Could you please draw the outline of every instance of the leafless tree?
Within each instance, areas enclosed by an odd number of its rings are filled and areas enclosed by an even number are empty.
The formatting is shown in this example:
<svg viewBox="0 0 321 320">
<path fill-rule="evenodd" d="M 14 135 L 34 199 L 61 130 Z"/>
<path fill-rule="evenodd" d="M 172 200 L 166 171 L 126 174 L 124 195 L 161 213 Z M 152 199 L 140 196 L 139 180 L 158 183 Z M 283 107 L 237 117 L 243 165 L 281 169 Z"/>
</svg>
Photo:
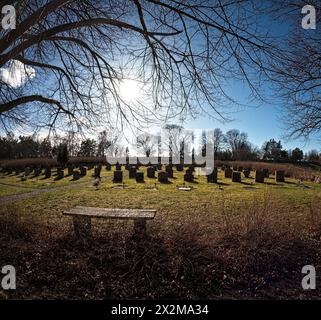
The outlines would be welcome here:
<svg viewBox="0 0 321 320">
<path fill-rule="evenodd" d="M 114 128 L 109 128 L 108 130 L 106 129 L 98 133 L 98 141 L 97 152 L 99 156 L 105 156 L 109 149 L 114 147 L 120 138 L 121 134 Z"/>
<path fill-rule="evenodd" d="M 258 22 L 253 5 L 257 2 L 253 0 L 197 0 L 193 1 L 173 0 L 15 0 L 7 0 L 0 3 L 13 4 L 17 10 L 17 29 L 0 31 L 0 115 L 1 127 L 6 130 L 16 125 L 65 130 L 69 131 L 118 123 L 138 124 L 145 120 L 176 117 L 183 118 L 203 112 L 224 119 L 224 106 L 234 102 L 224 89 L 224 83 L 232 78 L 247 82 L 254 95 L 259 96 L 257 82 L 265 71 L 265 62 L 274 55 L 274 47 L 257 26 Z M 119 86 L 128 78 L 137 80 L 144 93 L 143 98 L 128 102 L 120 93 Z"/>
<path fill-rule="evenodd" d="M 251 147 L 250 143 L 249 143 L 247 134 L 236 129 L 232 129 L 232 130 L 227 131 L 225 135 L 225 141 L 230 151 L 231 149 L 232 155 L 234 160 L 243 160 L 244 156 L 250 151 Z"/>
<path fill-rule="evenodd" d="M 137 146 L 138 150 L 141 150 L 144 154 L 144 156 L 149 157 L 153 155 L 154 154 L 156 145 L 157 145 L 158 137 L 153 135 L 144 133 L 144 134 L 139 135 L 137 138 Z"/>
<path fill-rule="evenodd" d="M 223 146 L 225 142 L 225 136 L 221 129 L 219 128 L 215 128 L 212 135 L 209 135 L 210 140 L 209 143 L 214 146 L 213 147 L 214 151 L 214 155 L 215 155 L 220 151 L 221 151 Z"/>
<path fill-rule="evenodd" d="M 171 124 L 166 124 L 164 128 L 164 135 L 161 140 L 163 152 L 164 148 L 168 154 L 169 158 L 175 157 L 179 157 L 180 153 L 181 145 L 183 142 L 183 133 L 184 129 L 181 125 Z"/>
<path fill-rule="evenodd" d="M 193 131 L 184 129 L 184 127 L 180 125 L 174 124 L 165 124 L 163 134 L 161 138 L 162 154 L 168 155 L 171 160 L 172 158 L 174 163 L 183 158 L 185 154 L 190 155 L 194 146 L 195 140 L 195 136 Z"/>
<path fill-rule="evenodd" d="M 271 61 L 271 79 L 275 86 L 283 102 L 281 111 L 282 117 L 288 128 L 288 138 L 294 138 L 303 137 L 307 138 L 314 134 L 318 134 L 321 129 L 321 37 L 320 29 L 321 25 L 321 5 L 320 1 L 287 0 L 281 2 L 273 1 L 270 10 L 274 18 L 281 20 L 286 20 L 287 32 L 280 41 L 283 45 L 281 49 L 283 56 L 282 60 Z M 306 30 L 302 28 L 301 21 L 304 16 L 301 12 L 304 5 L 312 5 L 316 8 L 317 30 Z"/>
</svg>

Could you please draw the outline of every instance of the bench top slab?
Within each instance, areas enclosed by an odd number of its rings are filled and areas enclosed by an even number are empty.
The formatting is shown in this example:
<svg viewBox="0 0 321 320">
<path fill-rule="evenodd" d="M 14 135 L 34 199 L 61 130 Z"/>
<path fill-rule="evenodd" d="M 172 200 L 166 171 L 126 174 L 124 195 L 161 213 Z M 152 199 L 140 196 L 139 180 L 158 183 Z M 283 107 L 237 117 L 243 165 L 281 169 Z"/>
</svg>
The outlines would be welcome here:
<svg viewBox="0 0 321 320">
<path fill-rule="evenodd" d="M 107 208 L 91 207 L 77 206 L 67 211 L 63 212 L 64 215 L 77 216 L 81 216 L 98 218 L 121 219 L 154 219 L 156 214 L 156 210 L 152 209 L 121 209 Z"/>
</svg>

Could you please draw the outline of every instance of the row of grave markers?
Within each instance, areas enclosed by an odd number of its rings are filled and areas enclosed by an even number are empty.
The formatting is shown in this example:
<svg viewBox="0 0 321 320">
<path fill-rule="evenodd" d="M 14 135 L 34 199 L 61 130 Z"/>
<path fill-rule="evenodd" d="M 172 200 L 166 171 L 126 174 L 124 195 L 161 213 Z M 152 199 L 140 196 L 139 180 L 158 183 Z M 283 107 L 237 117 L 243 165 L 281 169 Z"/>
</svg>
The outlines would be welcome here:
<svg viewBox="0 0 321 320">
<path fill-rule="evenodd" d="M 168 183 L 170 178 L 174 178 L 173 165 L 166 165 L 164 172 L 161 164 L 147 167 L 147 178 L 156 178 L 156 171 L 159 171 L 157 177 L 158 181 L 161 183 Z M 242 172 L 245 178 L 250 178 L 251 170 L 242 167 L 232 168 L 228 166 L 223 166 L 222 169 L 224 172 L 224 177 L 232 179 L 232 182 L 242 182 Z M 67 166 L 68 176 L 72 176 L 75 181 L 87 175 L 88 169 L 93 167 L 79 166 L 77 170 L 73 165 Z M 138 171 L 140 166 L 126 165 L 124 169 L 128 170 L 130 180 L 135 178 L 137 183 L 144 182 L 144 173 Z M 255 182 L 260 183 L 265 183 L 265 178 L 269 178 L 269 169 L 255 170 Z M 116 164 L 113 178 L 113 182 L 118 183 L 123 183 L 123 176 L 122 165 Z M 194 174 L 195 166 L 189 166 L 186 170 L 184 176 L 184 181 L 189 182 L 194 182 Z M 23 176 L 28 177 L 33 171 L 36 178 L 42 174 L 42 169 L 38 167 L 33 169 L 29 167 L 25 167 Z M 212 173 L 207 176 L 207 183 L 217 183 L 218 170 L 216 166 Z M 285 173 L 281 170 L 277 170 L 275 173 L 275 182 L 285 182 Z M 62 167 L 57 167 L 56 179 L 64 179 L 64 171 Z M 98 165 L 94 170 L 93 177 L 100 177 L 102 165 Z M 45 178 L 50 178 L 52 175 L 52 171 L 50 167 L 46 167 L 44 172 Z M 184 165 L 176 165 L 176 171 L 184 171 Z M 108 163 L 105 168 L 108 172 L 112 170 L 112 166 Z M 19 174 L 22 170 L 16 169 L 16 174 Z M 13 173 L 12 169 L 6 172 Z"/>
<path fill-rule="evenodd" d="M 224 170 L 224 177 L 227 178 L 231 178 L 233 183 L 234 182 L 241 182 L 242 178 L 242 171 L 245 178 L 250 178 L 250 173 L 251 173 L 250 169 L 244 169 L 240 166 L 237 170 L 233 170 L 233 169 L 229 167 L 225 167 Z M 260 170 L 256 170 L 255 173 L 255 182 L 259 183 L 263 183 L 265 182 L 265 178 L 269 178 L 270 173 L 268 169 L 262 169 Z M 284 182 L 285 182 L 285 172 L 282 170 L 276 170 L 275 173 L 275 181 L 279 183 Z"/>
<path fill-rule="evenodd" d="M 229 167 L 224 168 L 224 178 L 231 178 L 233 182 L 242 182 L 242 172 L 243 172 L 245 178 L 250 178 L 250 169 L 245 169 L 241 172 L 242 171 L 234 171 Z M 158 174 L 158 181 L 162 183 L 168 183 L 170 178 L 174 178 L 173 170 L 172 166 L 166 166 L 164 171 L 160 171 Z M 137 172 L 137 167 L 132 167 L 128 169 L 129 173 L 129 178 L 131 179 L 135 178 L 137 182 L 144 182 L 144 172 Z M 265 178 L 269 178 L 269 170 L 265 169 L 255 171 L 255 182 L 260 183 L 265 183 Z M 189 182 L 194 182 L 194 177 L 193 173 L 195 170 L 195 168 L 191 166 L 186 171 L 184 175 L 184 181 Z M 217 183 L 218 177 L 218 169 L 215 167 L 212 173 L 207 176 L 207 183 Z M 115 169 L 114 173 L 114 177 L 113 182 L 118 183 L 123 183 L 123 171 Z M 285 181 L 285 175 L 284 171 L 278 170 L 275 173 L 275 181 L 280 183 Z M 147 178 L 155 178 L 155 171 L 158 170 L 154 167 L 147 167 Z M 176 170 L 179 171 L 184 171 L 184 167 L 182 170 Z M 157 169 L 161 169 L 161 167 Z"/>
<path fill-rule="evenodd" d="M 163 183 L 168 183 L 170 178 L 174 178 L 174 174 L 173 167 L 169 165 L 165 167 L 165 171 L 162 171 L 162 165 L 151 166 L 147 167 L 147 177 L 154 179 L 156 178 L 156 171 L 159 171 L 157 175 L 158 182 Z M 144 173 L 138 171 L 138 166 L 126 166 L 126 170 L 128 170 L 130 179 L 136 179 L 136 183 L 144 183 Z M 118 168 L 116 164 L 116 171 L 114 171 L 113 182 L 116 183 L 123 183 L 123 172 L 119 166 Z M 194 177 L 192 173 L 195 169 L 191 167 L 186 170 L 184 177 L 184 181 L 190 182 L 194 182 Z M 179 165 L 175 167 L 177 171 L 184 171 L 183 165 Z M 106 170 L 110 171 L 112 169 L 108 166 Z"/>
</svg>

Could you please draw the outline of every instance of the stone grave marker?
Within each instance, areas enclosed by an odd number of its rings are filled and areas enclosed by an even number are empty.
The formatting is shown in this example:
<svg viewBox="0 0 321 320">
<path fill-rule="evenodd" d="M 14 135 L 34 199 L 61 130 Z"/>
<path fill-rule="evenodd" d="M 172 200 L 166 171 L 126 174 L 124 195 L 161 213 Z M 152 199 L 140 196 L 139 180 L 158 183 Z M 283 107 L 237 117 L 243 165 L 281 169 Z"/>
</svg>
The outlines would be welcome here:
<svg viewBox="0 0 321 320">
<path fill-rule="evenodd" d="M 244 169 L 243 172 L 245 178 L 249 178 L 250 176 L 251 171 L 248 169 Z"/>
<path fill-rule="evenodd" d="M 177 186 L 178 190 L 183 191 L 192 191 L 193 187 L 191 186 Z"/>
<path fill-rule="evenodd" d="M 24 172 L 25 176 L 29 176 L 31 172 L 31 168 L 29 167 L 25 167 L 25 174 Z"/>
<path fill-rule="evenodd" d="M 82 176 L 86 176 L 87 174 L 88 167 L 82 166 L 80 168 L 80 175 Z"/>
<path fill-rule="evenodd" d="M 267 168 L 263 169 L 264 174 L 265 178 L 269 178 L 269 169 L 265 169 Z"/>
<path fill-rule="evenodd" d="M 237 171 L 233 171 L 232 176 L 232 182 L 236 182 L 240 183 L 241 181 L 241 172 Z"/>
<path fill-rule="evenodd" d="M 264 170 L 256 170 L 255 177 L 255 182 L 260 183 L 264 183 L 265 175 L 263 171 Z"/>
<path fill-rule="evenodd" d="M 153 167 L 148 167 L 147 170 L 147 177 L 150 178 L 155 178 L 155 168 Z"/>
<path fill-rule="evenodd" d="M 73 173 L 73 180 L 79 180 L 81 175 L 80 171 L 76 170 L 74 170 Z"/>
<path fill-rule="evenodd" d="M 280 170 L 276 170 L 275 173 L 275 181 L 278 182 L 285 182 L 285 175 L 284 171 Z"/>
<path fill-rule="evenodd" d="M 213 170 L 213 172 L 208 175 L 207 176 L 207 182 L 210 183 L 217 183 L 217 169 L 216 166 Z"/>
<path fill-rule="evenodd" d="M 113 183 L 122 183 L 123 181 L 123 172 L 120 170 L 116 170 L 115 172 L 114 170 Z"/>
<path fill-rule="evenodd" d="M 230 167 L 226 167 L 224 171 L 224 177 L 227 178 L 232 178 L 232 169 Z"/>
<path fill-rule="evenodd" d="M 64 177 L 64 170 L 60 167 L 58 167 L 57 170 L 57 179 L 63 179 Z"/>
<path fill-rule="evenodd" d="M 71 176 L 73 174 L 74 166 L 72 165 L 68 165 L 67 169 L 68 171 L 68 176 Z"/>
<path fill-rule="evenodd" d="M 144 173 L 142 172 L 136 172 L 136 182 L 139 183 L 144 183 Z"/>
<path fill-rule="evenodd" d="M 195 167 L 196 166 L 192 165 L 188 167 L 188 170 L 193 173 L 194 171 L 195 173 Z"/>
<path fill-rule="evenodd" d="M 48 167 L 45 169 L 45 177 L 46 179 L 50 178 L 52 173 L 51 174 L 51 169 L 52 168 Z"/>
<path fill-rule="evenodd" d="M 184 181 L 189 182 L 194 182 L 194 178 L 193 174 L 189 171 L 184 175 Z"/>
<path fill-rule="evenodd" d="M 158 181 L 161 183 L 168 183 L 168 173 L 163 171 L 159 172 L 158 173 Z"/>
<path fill-rule="evenodd" d="M 130 167 L 129 172 L 129 178 L 131 179 L 135 179 L 136 177 L 137 170 L 136 167 Z"/>
<path fill-rule="evenodd" d="M 99 167 L 95 167 L 94 170 L 94 177 L 100 177 L 101 173 L 101 166 L 97 166 Z"/>
<path fill-rule="evenodd" d="M 194 166 L 190 166 L 186 169 L 185 173 L 188 174 L 192 174 L 196 171 L 195 170 Z"/>
<path fill-rule="evenodd" d="M 165 168 L 165 170 L 168 174 L 168 178 L 173 178 L 174 177 L 173 173 L 173 169 L 171 165 L 167 165 Z"/>
<path fill-rule="evenodd" d="M 39 177 L 41 174 L 41 168 L 38 167 L 34 169 L 34 175 L 35 177 Z"/>
</svg>

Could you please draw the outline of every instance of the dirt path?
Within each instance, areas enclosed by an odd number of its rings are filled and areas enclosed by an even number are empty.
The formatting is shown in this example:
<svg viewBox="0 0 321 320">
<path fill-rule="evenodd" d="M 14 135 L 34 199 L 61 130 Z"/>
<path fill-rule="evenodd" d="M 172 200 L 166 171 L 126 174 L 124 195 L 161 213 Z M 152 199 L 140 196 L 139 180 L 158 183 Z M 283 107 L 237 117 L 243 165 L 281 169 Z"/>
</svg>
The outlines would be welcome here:
<svg viewBox="0 0 321 320">
<path fill-rule="evenodd" d="M 21 189 L 26 189 L 33 190 L 36 188 L 25 186 L 19 186 L 15 184 L 12 184 L 1 182 L 0 183 L 1 186 L 5 186 L 10 188 Z"/>
<path fill-rule="evenodd" d="M 4 196 L 0 196 L 0 203 L 2 204 L 4 203 L 17 201 L 27 199 L 38 196 L 38 195 L 51 192 L 62 189 L 68 189 L 75 188 L 80 185 L 89 184 L 92 182 L 88 181 L 81 181 L 83 182 L 75 183 L 70 185 L 60 186 L 55 187 L 46 189 L 44 188 L 39 189 L 35 189 L 32 191 L 19 194 L 15 194 Z M 10 187 L 15 187 L 12 185 L 7 184 L 3 183 L 0 183 L 0 185 L 4 185 Z M 23 189 L 27 187 L 14 186 L 17 188 L 19 188 Z"/>
</svg>

